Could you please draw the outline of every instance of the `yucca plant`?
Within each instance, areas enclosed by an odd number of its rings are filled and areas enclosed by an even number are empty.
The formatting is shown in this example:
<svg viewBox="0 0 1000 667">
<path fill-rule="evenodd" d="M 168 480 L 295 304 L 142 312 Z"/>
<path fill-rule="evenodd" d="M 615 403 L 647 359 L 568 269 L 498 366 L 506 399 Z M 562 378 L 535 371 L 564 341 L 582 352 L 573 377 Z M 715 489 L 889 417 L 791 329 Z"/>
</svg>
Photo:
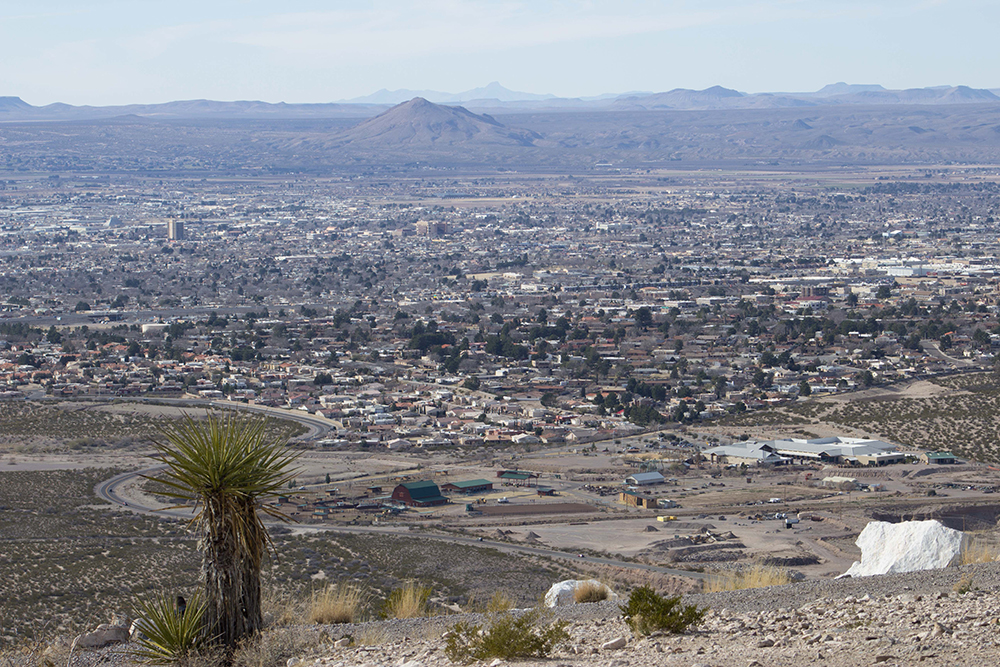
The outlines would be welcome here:
<svg viewBox="0 0 1000 667">
<path fill-rule="evenodd" d="M 178 611 L 170 597 L 165 594 L 159 594 L 150 598 L 138 600 L 136 607 L 138 638 L 138 647 L 136 654 L 141 661 L 156 665 L 181 665 L 191 662 L 208 644 L 207 638 L 204 632 L 203 621 L 206 605 L 204 597 L 200 594 L 193 595 L 183 612 Z"/>
<path fill-rule="evenodd" d="M 195 513 L 192 524 L 199 533 L 199 547 L 203 554 L 202 571 L 205 598 L 204 625 L 206 634 L 230 651 L 243 639 L 259 631 L 262 626 L 260 573 L 263 562 L 272 544 L 261 514 L 284 520 L 289 517 L 263 502 L 279 495 L 297 471 L 288 469 L 299 455 L 287 451 L 287 436 L 276 435 L 269 418 L 230 415 L 222 416 L 210 415 L 200 422 L 189 417 L 163 429 L 154 446 L 157 452 L 153 458 L 164 464 L 167 469 L 155 478 L 169 488 L 164 495 L 183 502 L 195 501 Z"/>
</svg>

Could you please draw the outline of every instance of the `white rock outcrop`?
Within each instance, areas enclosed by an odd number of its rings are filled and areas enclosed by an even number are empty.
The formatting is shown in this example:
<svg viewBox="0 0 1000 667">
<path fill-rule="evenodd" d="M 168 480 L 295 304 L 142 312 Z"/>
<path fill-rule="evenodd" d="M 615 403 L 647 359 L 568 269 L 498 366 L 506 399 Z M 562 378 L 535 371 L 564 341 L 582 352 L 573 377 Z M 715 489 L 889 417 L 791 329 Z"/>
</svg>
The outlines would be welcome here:
<svg viewBox="0 0 1000 667">
<path fill-rule="evenodd" d="M 566 580 L 553 584 L 545 595 L 544 602 L 547 607 L 555 607 L 576 604 L 574 597 L 574 593 L 579 586 L 585 585 L 602 586 L 608 590 L 608 600 L 618 600 L 618 596 L 605 585 L 594 579 L 588 580 Z"/>
<path fill-rule="evenodd" d="M 857 577 L 943 568 L 959 563 L 967 538 L 963 532 L 946 527 L 935 520 L 894 523 L 876 521 L 870 522 L 861 533 L 855 543 L 862 549 L 861 562 L 855 562 L 843 576 Z"/>
</svg>

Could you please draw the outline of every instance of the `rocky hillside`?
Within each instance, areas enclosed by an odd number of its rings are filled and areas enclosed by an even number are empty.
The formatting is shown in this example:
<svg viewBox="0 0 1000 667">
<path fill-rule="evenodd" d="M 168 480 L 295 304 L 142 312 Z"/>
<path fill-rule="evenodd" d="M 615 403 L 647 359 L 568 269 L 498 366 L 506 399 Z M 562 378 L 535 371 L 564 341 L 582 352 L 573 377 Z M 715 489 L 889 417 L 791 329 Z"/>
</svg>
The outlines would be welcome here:
<svg viewBox="0 0 1000 667">
<path fill-rule="evenodd" d="M 613 603 L 596 603 L 558 609 L 557 615 L 569 622 L 570 641 L 557 650 L 550 660 L 517 662 L 521 665 L 624 666 L 664 665 L 767 666 L 817 664 L 848 667 L 873 664 L 974 666 L 995 665 L 1000 645 L 1000 564 L 989 564 L 938 571 L 843 580 L 808 582 L 766 589 L 691 596 L 686 601 L 709 606 L 711 610 L 698 630 L 683 636 L 664 635 L 638 639 L 631 636 Z M 451 617 L 330 627 L 330 644 L 288 662 L 306 667 L 390 666 L 425 667 L 452 665 L 444 654 L 443 632 L 460 617 Z M 371 643 L 364 646 L 336 648 L 333 641 L 348 635 Z M 466 615 L 462 620 L 479 620 Z"/>
</svg>

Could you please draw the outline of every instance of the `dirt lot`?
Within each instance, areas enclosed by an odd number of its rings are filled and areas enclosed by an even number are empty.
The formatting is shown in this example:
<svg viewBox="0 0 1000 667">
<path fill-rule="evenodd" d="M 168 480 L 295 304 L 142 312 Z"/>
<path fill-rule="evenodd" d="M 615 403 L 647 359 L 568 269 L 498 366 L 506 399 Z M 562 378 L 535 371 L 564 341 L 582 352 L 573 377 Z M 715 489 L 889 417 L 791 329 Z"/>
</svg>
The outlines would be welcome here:
<svg viewBox="0 0 1000 667">
<path fill-rule="evenodd" d="M 479 511 L 488 516 L 498 516 L 502 517 L 581 513 L 593 512 L 593 506 L 580 503 L 540 503 L 536 504 L 522 504 L 514 505 L 508 504 L 502 505 L 482 506 Z"/>
</svg>

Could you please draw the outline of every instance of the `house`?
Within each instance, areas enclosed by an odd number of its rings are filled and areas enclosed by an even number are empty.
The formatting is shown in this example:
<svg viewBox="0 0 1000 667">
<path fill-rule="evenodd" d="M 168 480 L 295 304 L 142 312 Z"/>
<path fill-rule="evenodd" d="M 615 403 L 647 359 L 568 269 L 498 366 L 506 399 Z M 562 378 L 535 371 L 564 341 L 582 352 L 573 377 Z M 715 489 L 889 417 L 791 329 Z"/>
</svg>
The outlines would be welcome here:
<svg viewBox="0 0 1000 667">
<path fill-rule="evenodd" d="M 443 496 L 437 484 L 430 481 L 418 481 L 399 484 L 394 489 L 391 495 L 392 500 L 414 507 L 428 507 L 446 504 L 448 500 Z"/>
<path fill-rule="evenodd" d="M 637 473 L 630 476 L 625 479 L 624 483 L 631 486 L 642 486 L 662 484 L 666 481 L 664 477 L 659 471 L 650 471 L 652 472 Z"/>
<path fill-rule="evenodd" d="M 628 506 L 640 508 L 655 509 L 659 507 L 659 501 L 655 498 L 644 496 L 631 491 L 624 491 L 618 494 L 618 502 Z"/>
<path fill-rule="evenodd" d="M 922 452 L 919 457 L 921 463 L 928 464 L 953 464 L 958 463 L 958 460 L 951 452 L 943 451 Z"/>
</svg>

